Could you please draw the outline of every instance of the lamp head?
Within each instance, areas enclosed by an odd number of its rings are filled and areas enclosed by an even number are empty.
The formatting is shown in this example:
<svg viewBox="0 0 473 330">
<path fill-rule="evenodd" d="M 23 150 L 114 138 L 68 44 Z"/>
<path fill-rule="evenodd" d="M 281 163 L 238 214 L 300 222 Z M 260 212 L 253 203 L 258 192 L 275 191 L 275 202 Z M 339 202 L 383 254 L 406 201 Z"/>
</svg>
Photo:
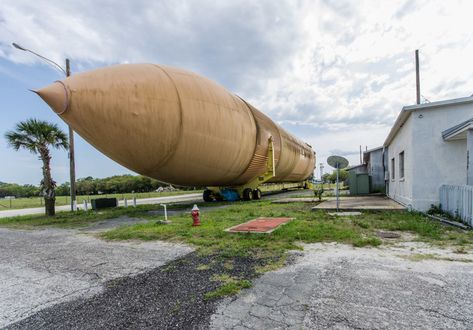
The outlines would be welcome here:
<svg viewBox="0 0 473 330">
<path fill-rule="evenodd" d="M 16 43 L 12 43 L 13 47 L 17 48 L 18 49 L 23 51 L 27 51 L 28 50 L 24 48 Z"/>
</svg>

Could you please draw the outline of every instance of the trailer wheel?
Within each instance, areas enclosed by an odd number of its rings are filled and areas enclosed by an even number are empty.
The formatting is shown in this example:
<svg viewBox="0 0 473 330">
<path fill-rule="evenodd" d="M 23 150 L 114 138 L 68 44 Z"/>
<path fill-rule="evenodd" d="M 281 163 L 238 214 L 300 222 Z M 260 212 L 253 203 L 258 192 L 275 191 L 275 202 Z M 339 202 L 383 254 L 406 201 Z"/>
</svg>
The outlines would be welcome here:
<svg viewBox="0 0 473 330">
<path fill-rule="evenodd" d="M 213 194 L 211 190 L 204 190 L 203 195 L 203 200 L 206 202 L 212 202 L 213 200 Z"/>
<path fill-rule="evenodd" d="M 255 189 L 255 191 L 254 189 L 252 193 L 253 195 L 253 199 L 256 200 L 260 200 L 262 195 L 261 190 L 259 189 Z"/>
<path fill-rule="evenodd" d="M 245 190 L 244 188 L 243 195 L 243 199 L 247 201 L 252 200 L 253 198 L 253 192 L 251 188 L 246 188 Z"/>
</svg>

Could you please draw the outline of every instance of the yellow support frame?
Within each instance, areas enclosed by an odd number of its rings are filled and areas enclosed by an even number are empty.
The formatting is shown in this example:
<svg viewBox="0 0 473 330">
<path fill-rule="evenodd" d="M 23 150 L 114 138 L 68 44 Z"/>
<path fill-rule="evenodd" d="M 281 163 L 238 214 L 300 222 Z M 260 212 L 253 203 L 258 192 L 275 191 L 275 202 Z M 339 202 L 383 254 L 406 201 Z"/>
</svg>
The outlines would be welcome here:
<svg viewBox="0 0 473 330">
<path fill-rule="evenodd" d="M 240 195 L 241 196 L 244 190 L 248 188 L 255 189 L 272 178 L 276 176 L 275 163 L 274 148 L 274 144 L 271 136 L 268 140 L 268 147 L 266 167 L 266 171 L 261 175 L 259 175 L 243 185 L 236 187 L 235 188 Z"/>
<path fill-rule="evenodd" d="M 208 187 L 206 188 L 219 195 L 220 190 L 225 188 L 229 188 L 234 189 L 238 193 L 240 197 L 243 195 L 243 191 L 248 188 L 254 190 L 276 176 L 275 162 L 274 147 L 273 139 L 271 136 L 268 140 L 268 147 L 267 156 L 266 169 L 264 173 L 255 177 L 248 182 L 243 185 L 239 186 L 229 187 Z M 312 189 L 314 185 L 308 180 L 295 183 L 283 183 L 273 184 L 277 187 L 283 187 L 280 189 L 300 188 L 304 188 L 306 187 Z M 273 190 L 278 190 L 276 189 L 270 189 Z"/>
</svg>

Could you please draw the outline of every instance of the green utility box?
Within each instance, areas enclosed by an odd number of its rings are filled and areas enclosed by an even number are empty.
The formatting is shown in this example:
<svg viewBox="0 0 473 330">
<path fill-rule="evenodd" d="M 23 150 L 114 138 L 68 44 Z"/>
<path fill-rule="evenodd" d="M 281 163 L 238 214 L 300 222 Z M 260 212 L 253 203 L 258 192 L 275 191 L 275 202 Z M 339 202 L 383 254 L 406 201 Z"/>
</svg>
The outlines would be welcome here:
<svg viewBox="0 0 473 330">
<path fill-rule="evenodd" d="M 370 178 L 368 174 L 366 173 L 355 173 L 354 171 L 350 171 L 349 174 L 349 179 L 350 195 L 354 195 L 369 194 L 370 192 Z"/>
<path fill-rule="evenodd" d="M 116 207 L 118 206 L 118 202 L 116 198 L 99 198 L 95 199 L 92 199 L 91 202 L 93 211 L 94 210 L 106 208 Z"/>
</svg>

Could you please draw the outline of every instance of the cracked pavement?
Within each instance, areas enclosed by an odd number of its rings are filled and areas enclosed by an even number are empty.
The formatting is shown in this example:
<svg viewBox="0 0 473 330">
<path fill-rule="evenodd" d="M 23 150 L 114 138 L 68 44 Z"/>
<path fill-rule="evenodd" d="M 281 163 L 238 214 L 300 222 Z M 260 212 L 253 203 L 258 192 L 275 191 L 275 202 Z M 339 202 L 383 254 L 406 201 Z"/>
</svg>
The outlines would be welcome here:
<svg viewBox="0 0 473 330">
<path fill-rule="evenodd" d="M 107 242 L 94 237 L 84 231 L 78 230 L 50 229 L 29 231 L 0 228 L 0 328 L 29 316 L 44 308 L 63 302 L 85 297 L 89 297 L 102 291 L 104 283 L 109 280 L 139 273 L 161 266 L 167 262 L 191 252 L 192 248 L 183 245 L 160 242 Z"/>
<path fill-rule="evenodd" d="M 469 262 L 430 259 L 421 261 L 409 261 L 408 257 L 414 254 L 427 253 L 446 258 L 473 260 L 469 255 L 459 255 L 447 250 L 433 248 L 421 243 L 403 243 L 397 246 L 388 246 L 381 248 L 354 248 L 350 246 L 338 244 L 314 244 L 304 245 L 304 249 L 295 263 L 280 270 L 267 273 L 255 281 L 253 288 L 244 291 L 237 297 L 227 298 L 218 306 L 217 313 L 213 315 L 211 325 L 212 329 L 469 329 L 473 328 L 473 296 L 473 264 Z"/>
</svg>

